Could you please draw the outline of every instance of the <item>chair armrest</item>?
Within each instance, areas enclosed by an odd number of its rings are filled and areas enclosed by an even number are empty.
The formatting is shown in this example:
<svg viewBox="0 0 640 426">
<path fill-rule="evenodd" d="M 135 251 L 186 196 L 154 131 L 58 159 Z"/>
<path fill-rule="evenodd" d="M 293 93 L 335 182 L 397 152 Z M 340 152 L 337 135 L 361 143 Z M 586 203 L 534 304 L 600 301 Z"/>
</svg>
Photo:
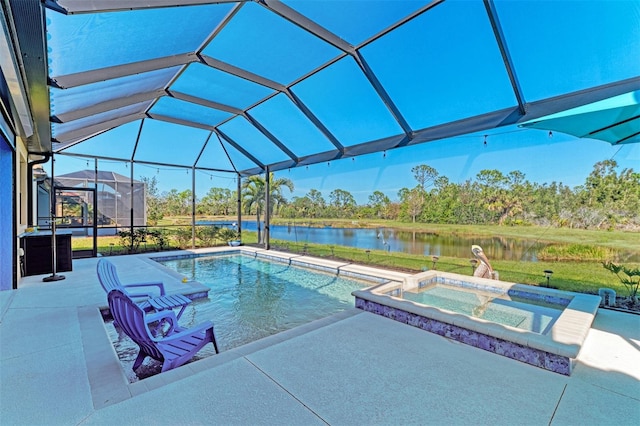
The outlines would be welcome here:
<svg viewBox="0 0 640 426">
<path fill-rule="evenodd" d="M 152 331 L 149 326 L 150 323 L 156 322 L 161 323 L 164 321 L 168 322 L 170 325 L 169 329 L 164 332 L 167 333 L 172 333 L 178 327 L 178 320 L 175 314 L 172 310 L 166 310 L 148 314 L 146 314 L 144 318 L 149 337 L 156 341 L 162 340 L 162 337 L 155 337 Z"/>
<path fill-rule="evenodd" d="M 126 293 L 130 298 L 135 300 L 139 302 L 139 301 L 143 301 L 157 296 L 151 293 L 132 293 L 127 291 L 127 293 Z"/>
<path fill-rule="evenodd" d="M 164 310 L 152 313 L 146 313 L 144 319 L 145 317 L 145 323 L 149 324 L 148 323 L 156 321 L 160 321 L 164 319 L 171 320 L 175 320 L 177 323 L 177 319 L 175 313 L 171 310 Z"/>
<path fill-rule="evenodd" d="M 160 341 L 163 343 L 169 343 L 175 340 L 179 340 L 184 337 L 187 337 L 199 332 L 204 332 L 205 334 L 207 329 L 213 329 L 214 325 L 212 321 L 204 321 L 204 322 L 192 327 L 166 337 L 162 338 L 156 339 L 156 341 Z"/>
<path fill-rule="evenodd" d="M 148 282 L 146 283 L 137 283 L 125 285 L 122 286 L 126 289 L 131 288 L 157 287 L 158 288 L 160 292 L 160 296 L 164 296 L 165 294 L 165 290 L 163 282 Z M 151 295 L 148 297 L 152 297 Z"/>
</svg>

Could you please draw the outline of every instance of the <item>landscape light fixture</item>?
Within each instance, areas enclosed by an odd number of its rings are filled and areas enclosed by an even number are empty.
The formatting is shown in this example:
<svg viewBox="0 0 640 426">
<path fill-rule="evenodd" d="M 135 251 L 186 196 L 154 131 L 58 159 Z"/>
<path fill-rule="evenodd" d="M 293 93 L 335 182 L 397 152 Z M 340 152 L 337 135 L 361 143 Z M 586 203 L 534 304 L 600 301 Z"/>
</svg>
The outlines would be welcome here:
<svg viewBox="0 0 640 426">
<path fill-rule="evenodd" d="M 433 262 L 432 267 L 435 271 L 436 269 L 436 264 L 439 259 L 439 256 L 435 255 L 433 256 L 432 257 Z"/>
<path fill-rule="evenodd" d="M 475 270 L 477 266 L 478 262 L 478 260 L 474 258 L 473 258 L 468 261 L 470 262 L 472 269 L 472 276 L 475 272 Z"/>
<path fill-rule="evenodd" d="M 544 272 L 547 282 L 547 287 L 549 287 L 549 285 L 550 279 L 553 273 L 553 271 L 551 270 L 546 270 L 542 271 Z"/>
</svg>

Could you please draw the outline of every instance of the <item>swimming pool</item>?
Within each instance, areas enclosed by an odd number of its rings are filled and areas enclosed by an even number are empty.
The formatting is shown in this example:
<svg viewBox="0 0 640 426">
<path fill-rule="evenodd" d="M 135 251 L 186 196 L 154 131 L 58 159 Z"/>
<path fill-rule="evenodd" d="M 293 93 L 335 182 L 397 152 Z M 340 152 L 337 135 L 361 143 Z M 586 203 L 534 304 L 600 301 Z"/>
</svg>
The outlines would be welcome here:
<svg viewBox="0 0 640 426">
<path fill-rule="evenodd" d="M 197 291 L 186 292 L 195 300 L 185 310 L 180 320 L 180 326 L 187 327 L 208 320 L 214 321 L 217 343 L 222 352 L 340 312 L 354 307 L 353 291 L 403 277 L 407 274 L 364 267 L 357 265 L 300 255 L 248 248 L 239 249 L 190 252 L 150 257 L 154 262 L 168 274 L 180 279 L 185 278 L 190 288 Z M 134 382 L 160 373 L 160 364 L 148 360 L 135 372 L 131 369 L 139 348 L 107 318 L 105 327 L 129 382 Z M 212 345 L 207 345 L 195 355 L 192 361 L 208 357 L 214 354 Z"/>
<path fill-rule="evenodd" d="M 188 326 L 206 320 L 214 321 L 216 337 L 221 350 L 227 350 L 354 307 L 354 299 L 351 292 L 380 282 L 370 281 L 337 275 L 335 270 L 331 272 L 303 267 L 281 259 L 271 259 L 236 252 L 236 253 L 183 258 L 160 261 L 162 265 L 188 278 L 210 287 L 208 299 L 197 300 L 182 314 L 181 325 Z"/>
<path fill-rule="evenodd" d="M 405 278 L 403 282 L 391 282 L 353 293 L 356 298 L 356 307 L 473 346 L 565 375 L 570 375 L 576 358 L 591 326 L 601 299 L 596 296 L 460 275 L 436 271 L 428 271 Z"/>
<path fill-rule="evenodd" d="M 549 330 L 565 308 L 566 304 L 558 303 L 551 303 L 523 297 L 511 297 L 502 293 L 476 290 L 444 284 L 434 284 L 409 291 L 404 291 L 401 296 L 403 299 L 413 301 L 421 304 L 440 308 L 497 323 L 525 330 L 543 334 Z"/>
</svg>

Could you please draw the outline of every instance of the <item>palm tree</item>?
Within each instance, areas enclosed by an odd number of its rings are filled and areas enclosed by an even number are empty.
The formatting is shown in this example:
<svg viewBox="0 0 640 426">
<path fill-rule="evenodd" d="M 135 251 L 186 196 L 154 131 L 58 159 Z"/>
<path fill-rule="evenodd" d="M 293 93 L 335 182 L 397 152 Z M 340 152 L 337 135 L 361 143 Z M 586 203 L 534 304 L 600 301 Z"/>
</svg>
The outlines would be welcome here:
<svg viewBox="0 0 640 426">
<path fill-rule="evenodd" d="M 253 175 L 243 182 L 243 191 L 242 196 L 243 210 L 247 213 L 251 213 L 255 209 L 256 215 L 258 239 L 258 243 L 262 242 L 260 219 L 262 213 L 264 209 L 265 197 L 265 189 L 266 183 L 265 178 L 259 175 Z M 270 173 L 271 212 L 277 211 L 280 205 L 286 203 L 286 199 L 283 195 L 283 187 L 288 188 L 290 192 L 293 191 L 294 186 L 292 181 L 287 178 L 281 178 L 275 179 L 273 173 Z"/>
</svg>

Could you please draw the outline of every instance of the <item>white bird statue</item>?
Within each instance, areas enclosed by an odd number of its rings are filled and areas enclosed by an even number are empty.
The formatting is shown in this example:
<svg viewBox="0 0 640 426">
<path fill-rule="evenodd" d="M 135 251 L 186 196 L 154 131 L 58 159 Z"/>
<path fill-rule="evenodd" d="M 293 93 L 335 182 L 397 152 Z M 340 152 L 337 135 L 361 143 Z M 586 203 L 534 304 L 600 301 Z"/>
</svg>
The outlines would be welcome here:
<svg viewBox="0 0 640 426">
<path fill-rule="evenodd" d="M 477 277 L 488 278 L 493 278 L 493 269 L 491 265 L 482 248 L 478 245 L 472 245 L 471 250 L 475 257 L 479 263 L 474 272 L 473 276 Z"/>
</svg>

